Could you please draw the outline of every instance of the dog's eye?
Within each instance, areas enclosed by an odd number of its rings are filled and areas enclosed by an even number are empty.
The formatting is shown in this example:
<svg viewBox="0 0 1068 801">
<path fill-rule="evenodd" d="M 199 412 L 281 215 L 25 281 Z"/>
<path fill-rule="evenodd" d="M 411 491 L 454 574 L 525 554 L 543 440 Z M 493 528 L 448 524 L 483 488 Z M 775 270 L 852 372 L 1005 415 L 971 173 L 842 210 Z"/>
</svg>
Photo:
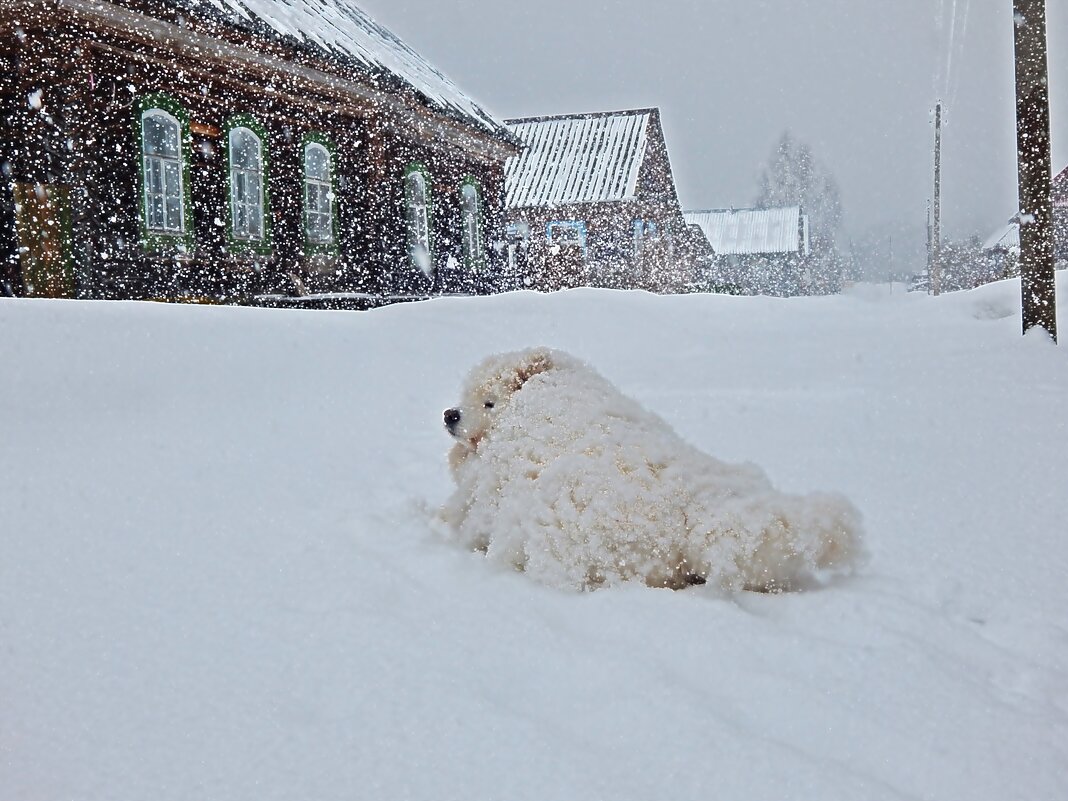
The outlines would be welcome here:
<svg viewBox="0 0 1068 801">
<path fill-rule="evenodd" d="M 486 409 L 490 409 L 494 408 L 494 404 L 495 405 L 493 401 L 487 401 L 483 404 Z"/>
</svg>

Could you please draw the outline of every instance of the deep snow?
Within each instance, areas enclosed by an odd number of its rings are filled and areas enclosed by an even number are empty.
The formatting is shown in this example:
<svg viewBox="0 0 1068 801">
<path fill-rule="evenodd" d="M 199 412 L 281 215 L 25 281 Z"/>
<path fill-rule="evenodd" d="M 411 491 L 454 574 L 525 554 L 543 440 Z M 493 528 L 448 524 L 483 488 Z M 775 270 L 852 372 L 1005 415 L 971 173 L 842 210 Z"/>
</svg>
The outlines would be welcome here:
<svg viewBox="0 0 1068 801">
<path fill-rule="evenodd" d="M 1016 283 L 938 298 L 888 293 L 868 286 L 844 297 L 787 300 L 584 291 L 431 301 L 357 314 L 0 299 L 0 799 L 115 801 L 214 799 L 503 799 L 994 800 L 1068 798 L 1068 409 L 1068 350 L 1018 332 Z M 723 460 L 756 462 L 786 491 L 836 490 L 846 494 L 864 514 L 871 562 L 859 577 L 807 594 L 723 598 L 701 587 L 678 593 L 635 586 L 581 594 L 551 590 L 446 543 L 433 515 L 450 490 L 440 410 L 456 402 L 463 373 L 487 353 L 535 344 L 571 350 L 670 423 L 691 443 Z"/>
</svg>

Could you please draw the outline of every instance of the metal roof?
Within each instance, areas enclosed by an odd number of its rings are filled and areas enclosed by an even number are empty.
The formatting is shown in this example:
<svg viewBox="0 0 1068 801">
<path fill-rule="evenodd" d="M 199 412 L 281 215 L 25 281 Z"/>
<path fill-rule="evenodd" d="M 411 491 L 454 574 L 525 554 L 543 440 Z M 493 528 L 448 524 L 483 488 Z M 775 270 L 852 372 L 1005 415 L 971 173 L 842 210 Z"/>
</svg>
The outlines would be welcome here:
<svg viewBox="0 0 1068 801">
<path fill-rule="evenodd" d="M 503 132 L 503 126 L 445 76 L 391 32 L 381 26 L 350 0 L 206 0 L 170 0 L 192 13 L 202 13 L 208 5 L 231 24 L 239 27 L 268 28 L 279 36 L 372 71 L 389 73 L 421 94 L 430 104 L 451 112 L 494 132 Z"/>
<path fill-rule="evenodd" d="M 522 153 L 509 159 L 506 165 L 506 203 L 509 208 L 623 201 L 635 199 L 639 173 L 647 148 L 653 108 L 607 113 L 506 120 L 505 124 L 526 146 Z"/>
<path fill-rule="evenodd" d="M 793 253 L 802 250 L 804 254 L 808 254 L 808 222 L 798 206 L 766 209 L 727 209 L 683 212 L 687 224 L 696 224 L 702 229 L 717 255 L 739 255 Z"/>
<path fill-rule="evenodd" d="M 1055 206 L 1068 207 L 1068 167 L 1065 167 L 1058 175 L 1053 178 L 1052 185 L 1052 191 L 1053 201 Z"/>
<path fill-rule="evenodd" d="M 983 250 L 993 250 L 1018 251 L 1020 247 L 1019 228 L 1019 223 L 1012 219 L 1004 228 L 1000 229 L 988 238 L 983 246 Z"/>
</svg>

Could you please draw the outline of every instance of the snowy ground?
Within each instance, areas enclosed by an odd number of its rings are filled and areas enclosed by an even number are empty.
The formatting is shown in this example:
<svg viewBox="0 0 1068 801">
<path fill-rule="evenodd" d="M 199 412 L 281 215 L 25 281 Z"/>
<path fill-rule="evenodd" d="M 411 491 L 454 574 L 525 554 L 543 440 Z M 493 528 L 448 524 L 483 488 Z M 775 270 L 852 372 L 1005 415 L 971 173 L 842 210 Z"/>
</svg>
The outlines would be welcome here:
<svg viewBox="0 0 1068 801">
<path fill-rule="evenodd" d="M 1015 283 L 936 299 L 866 286 L 845 297 L 785 300 L 581 292 L 433 301 L 360 314 L 69 302 L 0 301 L 0 799 L 46 801 L 188 801 L 192 799 L 512 799 L 985 800 L 1068 799 L 1068 348 L 1018 334 Z M 550 590 L 444 543 L 430 518 L 450 491 L 440 410 L 455 402 L 461 375 L 485 353 L 542 343 L 575 352 L 672 423 L 684 437 L 722 459 L 755 461 L 786 491 L 841 490 L 865 513 L 870 565 L 858 578 L 807 595 L 719 597 L 703 587 L 680 593 L 636 587 L 577 595 Z"/>
</svg>

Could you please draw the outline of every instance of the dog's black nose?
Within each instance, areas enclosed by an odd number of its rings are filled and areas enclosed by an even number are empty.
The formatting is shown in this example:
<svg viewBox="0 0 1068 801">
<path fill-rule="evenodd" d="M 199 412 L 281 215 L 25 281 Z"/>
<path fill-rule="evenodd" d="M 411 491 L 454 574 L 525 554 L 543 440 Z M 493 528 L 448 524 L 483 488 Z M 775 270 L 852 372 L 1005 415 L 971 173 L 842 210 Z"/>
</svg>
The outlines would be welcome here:
<svg viewBox="0 0 1068 801">
<path fill-rule="evenodd" d="M 461 417 L 461 414 L 459 410 L 454 408 L 445 410 L 444 415 L 444 422 L 446 427 L 452 428 L 458 423 Z"/>
</svg>

